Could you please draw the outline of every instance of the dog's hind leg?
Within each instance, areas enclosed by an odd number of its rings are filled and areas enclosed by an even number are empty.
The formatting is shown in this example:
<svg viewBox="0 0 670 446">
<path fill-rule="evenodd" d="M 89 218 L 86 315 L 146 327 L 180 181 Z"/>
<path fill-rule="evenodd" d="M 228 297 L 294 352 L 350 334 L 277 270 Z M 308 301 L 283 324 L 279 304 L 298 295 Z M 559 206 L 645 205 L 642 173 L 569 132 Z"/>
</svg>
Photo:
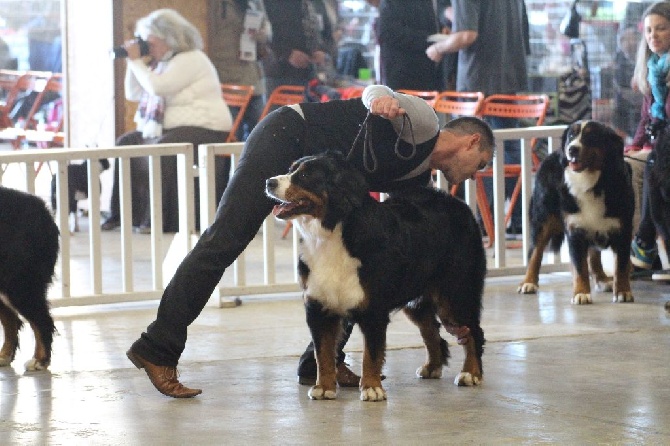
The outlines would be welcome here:
<svg viewBox="0 0 670 446">
<path fill-rule="evenodd" d="M 595 282 L 596 288 L 598 291 L 605 292 L 612 291 L 613 283 L 613 279 L 604 272 L 601 260 L 601 251 L 595 248 L 590 248 L 588 252 L 588 257 L 589 269 Z"/>
<path fill-rule="evenodd" d="M 387 399 L 386 391 L 383 388 L 381 381 L 381 374 L 383 365 L 385 360 L 386 338 L 386 333 L 389 320 L 388 315 L 386 318 L 379 316 L 371 316 L 369 317 L 363 317 L 359 323 L 360 328 L 364 338 L 363 364 L 360 385 L 360 399 L 363 401 L 382 401 Z"/>
<path fill-rule="evenodd" d="M 55 332 L 55 325 L 49 311 L 49 305 L 46 297 L 48 284 L 32 284 L 32 286 L 24 283 L 23 287 L 18 292 L 14 299 L 16 309 L 29 323 L 32 329 L 35 340 L 35 348 L 33 357 L 25 363 L 25 369 L 30 371 L 43 370 L 47 369 L 50 364 L 53 336 Z"/>
<path fill-rule="evenodd" d="M 425 363 L 416 370 L 416 374 L 419 378 L 430 379 L 437 379 L 442 377 L 443 366 L 447 365 L 449 356 L 449 352 L 447 343 L 439 334 L 440 325 L 435 316 L 435 309 L 432 303 L 424 299 L 419 299 L 407 305 L 403 310 L 408 319 L 418 327 L 426 349 L 427 358 Z"/>
<path fill-rule="evenodd" d="M 4 334 L 4 341 L 1 349 L 0 350 L 0 366 L 9 366 L 14 358 L 19 345 L 18 333 L 23 324 L 14 310 L 7 305 L 3 300 L 6 296 L 1 296 L 0 301 L 0 322 L 2 323 Z"/>
<path fill-rule="evenodd" d="M 446 302 L 442 301 L 438 309 L 438 316 L 448 331 L 458 335 L 458 343 L 462 345 L 464 351 L 465 357 L 461 372 L 455 378 L 454 383 L 459 386 L 474 386 L 480 384 L 483 378 L 483 370 L 482 363 L 483 347 L 485 342 L 483 330 L 480 327 L 478 313 L 475 317 L 465 318 L 457 317 L 450 306 Z M 477 312 L 477 308 L 472 310 Z"/>
</svg>

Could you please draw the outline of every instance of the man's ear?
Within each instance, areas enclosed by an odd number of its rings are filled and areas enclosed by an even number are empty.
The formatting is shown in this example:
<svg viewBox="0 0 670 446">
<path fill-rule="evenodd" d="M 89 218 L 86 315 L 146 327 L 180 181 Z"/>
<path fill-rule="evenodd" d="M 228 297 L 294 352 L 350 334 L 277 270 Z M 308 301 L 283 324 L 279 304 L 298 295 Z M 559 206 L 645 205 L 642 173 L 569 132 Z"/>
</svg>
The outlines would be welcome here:
<svg viewBox="0 0 670 446">
<path fill-rule="evenodd" d="M 469 148 L 473 148 L 476 147 L 479 151 L 479 147 L 481 140 L 481 135 L 478 133 L 474 133 L 470 135 L 469 136 Z"/>
</svg>

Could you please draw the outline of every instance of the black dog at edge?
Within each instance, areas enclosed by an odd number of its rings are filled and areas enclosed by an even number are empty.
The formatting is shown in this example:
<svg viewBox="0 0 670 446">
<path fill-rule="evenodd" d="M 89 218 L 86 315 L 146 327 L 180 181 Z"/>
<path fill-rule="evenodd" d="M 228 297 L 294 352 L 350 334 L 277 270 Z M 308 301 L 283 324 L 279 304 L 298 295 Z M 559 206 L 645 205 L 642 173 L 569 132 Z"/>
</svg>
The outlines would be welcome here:
<svg viewBox="0 0 670 446">
<path fill-rule="evenodd" d="M 24 364 L 27 370 L 43 370 L 50 366 L 52 342 L 55 331 L 54 322 L 50 314 L 47 298 L 47 290 L 52 281 L 59 250 L 59 231 L 47 206 L 41 198 L 9 188 L 0 187 L 0 318 L 4 331 L 4 342 L 0 351 L 0 366 L 9 366 L 13 360 L 19 344 L 18 334 L 23 324 L 19 316 L 23 316 L 29 323 L 34 333 L 35 347 L 33 358 Z"/>
<path fill-rule="evenodd" d="M 479 228 L 469 207 L 462 201 L 436 189 L 422 187 L 406 191 L 379 203 L 368 194 L 369 188 L 362 174 L 349 165 L 340 154 L 328 154 L 302 158 L 294 163 L 288 174 L 267 179 L 266 190 L 268 196 L 282 203 L 275 208 L 276 218 L 293 220 L 301 235 L 301 255 L 299 269 L 303 287 L 307 320 L 314 342 L 318 368 L 316 385 L 308 391 L 311 399 L 335 399 L 337 394 L 335 351 L 341 334 L 342 318 L 346 317 L 359 325 L 365 342 L 360 390 L 360 400 L 379 401 L 387 399 L 380 378 L 385 357 L 386 335 L 390 312 L 401 309 L 419 329 L 426 347 L 428 360 L 416 373 L 420 378 L 440 378 L 449 356 L 447 343 L 440 335 L 440 321 L 446 328 L 469 327 L 469 333 L 458 338 L 466 353 L 463 367 L 455 382 L 463 386 L 478 385 L 482 378 L 482 357 L 485 340 L 480 320 L 486 265 L 486 259 Z"/>
</svg>

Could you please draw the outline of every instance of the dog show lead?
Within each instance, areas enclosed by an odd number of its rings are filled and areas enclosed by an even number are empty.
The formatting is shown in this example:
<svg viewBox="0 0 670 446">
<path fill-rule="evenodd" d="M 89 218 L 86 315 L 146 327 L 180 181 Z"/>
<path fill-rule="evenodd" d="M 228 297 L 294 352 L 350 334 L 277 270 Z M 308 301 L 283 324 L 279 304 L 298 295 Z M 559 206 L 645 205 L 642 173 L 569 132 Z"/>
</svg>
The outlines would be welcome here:
<svg viewBox="0 0 670 446">
<path fill-rule="evenodd" d="M 188 327 L 202 311 L 226 269 L 250 243 L 275 204 L 265 193 L 265 179 L 287 172 L 293 162 L 304 156 L 332 150 L 348 155 L 349 162 L 362 173 L 373 191 L 390 192 L 430 183 L 432 169 L 441 171 L 451 184 L 460 183 L 488 165 L 492 160 L 495 146 L 493 133 L 487 124 L 475 117 L 462 117 L 449 121 L 441 130 L 435 110 L 423 99 L 395 92 L 384 85 L 367 86 L 361 98 L 320 103 L 305 103 L 282 107 L 271 113 L 256 126 L 247 139 L 238 165 L 221 199 L 212 225 L 204 231 L 191 252 L 184 258 L 164 292 L 155 319 L 127 351 L 127 356 L 136 367 L 143 368 L 158 391 L 173 398 L 191 398 L 203 391 L 186 387 L 177 379 L 177 365 L 186 343 Z M 468 327 L 444 327 L 462 341 L 469 331 Z"/>
</svg>

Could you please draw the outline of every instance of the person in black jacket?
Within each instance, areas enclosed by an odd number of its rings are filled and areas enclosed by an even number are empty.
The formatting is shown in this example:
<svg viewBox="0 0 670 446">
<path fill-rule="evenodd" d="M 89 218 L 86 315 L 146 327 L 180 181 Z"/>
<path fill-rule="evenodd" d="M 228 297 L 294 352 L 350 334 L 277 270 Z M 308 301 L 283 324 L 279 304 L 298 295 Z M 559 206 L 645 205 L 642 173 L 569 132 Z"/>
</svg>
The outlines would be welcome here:
<svg viewBox="0 0 670 446">
<path fill-rule="evenodd" d="M 413 186 L 429 184 L 433 168 L 442 171 L 450 183 L 460 183 L 491 163 L 495 144 L 491 128 L 480 119 L 472 117 L 456 118 L 440 130 L 437 116 L 432 107 L 423 99 L 394 92 L 385 86 L 372 85 L 365 88 L 361 98 L 284 106 L 271 113 L 256 126 L 247 139 L 239 164 L 222 197 L 213 224 L 204 232 L 191 252 L 184 258 L 164 292 L 155 320 L 126 353 L 136 367 L 144 368 L 155 388 L 167 396 L 185 398 L 200 394 L 201 390 L 184 387 L 177 378 L 177 364 L 185 347 L 188 327 L 202 311 L 226 269 L 250 243 L 275 203 L 265 195 L 265 183 L 268 178 L 286 173 L 293 162 L 304 156 L 335 150 L 347 155 L 350 163 L 363 173 L 373 191 L 399 191 Z"/>
<path fill-rule="evenodd" d="M 438 19 L 438 13 L 444 10 L 444 2 L 440 0 L 434 4 L 433 0 L 381 0 L 379 7 L 379 15 L 377 22 L 380 51 L 381 83 L 395 90 L 399 89 L 422 90 L 435 90 L 440 91 L 445 89 L 446 80 L 442 67 L 442 63 L 430 60 L 426 54 L 426 50 L 431 44 L 427 38 L 440 32 L 440 25 Z"/>
</svg>

